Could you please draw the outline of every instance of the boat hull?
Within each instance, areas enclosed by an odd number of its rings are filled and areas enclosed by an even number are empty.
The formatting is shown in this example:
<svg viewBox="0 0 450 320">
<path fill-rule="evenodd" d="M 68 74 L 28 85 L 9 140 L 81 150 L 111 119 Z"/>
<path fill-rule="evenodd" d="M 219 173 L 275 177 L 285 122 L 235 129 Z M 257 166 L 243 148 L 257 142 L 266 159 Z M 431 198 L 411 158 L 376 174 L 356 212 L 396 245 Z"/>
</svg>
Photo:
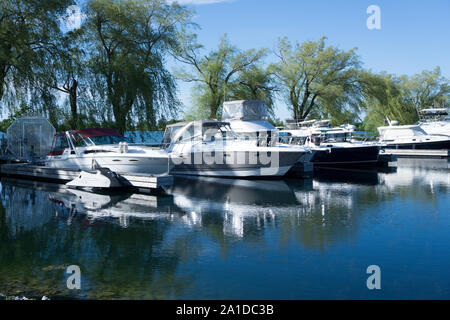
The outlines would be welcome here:
<svg viewBox="0 0 450 320">
<path fill-rule="evenodd" d="M 435 150 L 450 149 L 450 137 L 448 140 L 434 141 L 429 142 L 409 143 L 383 143 L 385 144 L 385 148 L 394 149 L 410 149 L 431 150 Z"/>
<path fill-rule="evenodd" d="M 328 150 L 318 150 L 315 155 L 312 161 L 315 167 L 327 166 L 330 167 L 343 167 L 348 168 L 357 167 L 376 166 L 380 149 L 379 146 L 360 146 L 358 147 L 332 147 Z"/>
<path fill-rule="evenodd" d="M 203 161 L 205 159 L 205 153 L 198 152 L 196 153 L 191 153 L 184 157 L 183 163 L 175 166 L 170 173 L 174 175 L 213 176 L 214 177 L 243 177 L 247 178 L 270 177 L 281 177 L 285 175 L 296 162 L 304 156 L 310 153 L 303 151 L 277 152 L 277 155 L 271 154 L 273 160 L 268 163 L 268 158 L 262 155 L 264 152 L 250 151 L 229 151 L 224 153 L 218 153 L 212 156 L 216 160 L 212 163 L 208 161 Z M 207 156 L 211 156 L 208 152 Z"/>
<path fill-rule="evenodd" d="M 102 167 L 107 168 L 116 173 L 133 174 L 141 174 L 156 175 L 167 174 L 168 172 L 173 166 L 172 162 L 167 159 L 169 158 L 157 157 L 101 157 L 98 156 L 94 157 L 81 157 L 65 159 L 52 159 L 46 161 L 46 166 L 64 169 L 71 169 L 89 171 L 93 169 L 92 165 L 93 159 Z"/>
</svg>

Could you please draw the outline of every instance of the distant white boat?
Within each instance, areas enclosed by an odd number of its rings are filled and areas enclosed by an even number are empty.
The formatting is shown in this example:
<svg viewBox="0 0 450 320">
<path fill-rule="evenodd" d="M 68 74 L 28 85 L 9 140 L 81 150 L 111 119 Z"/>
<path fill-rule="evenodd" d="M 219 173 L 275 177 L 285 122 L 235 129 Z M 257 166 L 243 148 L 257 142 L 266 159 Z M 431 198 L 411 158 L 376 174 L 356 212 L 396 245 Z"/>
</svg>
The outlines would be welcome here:
<svg viewBox="0 0 450 320">
<path fill-rule="evenodd" d="M 426 132 L 420 124 L 414 125 L 394 125 L 378 127 L 378 131 L 380 135 L 379 142 L 388 147 L 388 148 L 403 149 L 450 149 L 450 136 L 440 135 L 431 135 Z"/>
<path fill-rule="evenodd" d="M 424 131 L 428 134 L 433 135 L 445 135 L 450 136 L 450 108 L 431 108 L 427 109 L 423 109 L 419 111 L 419 115 L 420 119 L 419 124 Z"/>
</svg>

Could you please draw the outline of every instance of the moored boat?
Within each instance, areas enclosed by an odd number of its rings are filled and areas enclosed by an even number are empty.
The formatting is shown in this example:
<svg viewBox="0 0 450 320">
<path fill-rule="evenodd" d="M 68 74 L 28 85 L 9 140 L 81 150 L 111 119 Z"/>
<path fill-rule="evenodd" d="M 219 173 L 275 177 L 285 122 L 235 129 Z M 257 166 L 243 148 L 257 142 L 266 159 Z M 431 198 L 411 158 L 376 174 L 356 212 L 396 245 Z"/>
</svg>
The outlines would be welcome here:
<svg viewBox="0 0 450 320">
<path fill-rule="evenodd" d="M 450 108 L 429 108 L 420 110 L 419 111 L 419 116 L 420 120 L 418 123 L 423 130 L 428 134 L 433 135 L 443 135 L 450 136 Z"/>
<path fill-rule="evenodd" d="M 343 167 L 347 168 L 356 167 L 376 166 L 378 161 L 380 145 L 373 143 L 366 143 L 352 140 L 352 135 L 355 127 L 348 125 L 334 128 L 330 126 L 330 120 L 310 120 L 301 122 L 293 121 L 288 122 L 288 127 L 279 133 L 281 140 L 287 143 L 300 144 L 312 147 L 316 152 L 312 161 L 315 167 L 325 166 L 336 167 Z"/>
<path fill-rule="evenodd" d="M 422 125 L 393 125 L 378 127 L 378 131 L 380 135 L 379 141 L 387 148 L 400 149 L 450 149 L 450 136 L 442 135 L 433 135 L 427 134 L 421 126 Z"/>
<path fill-rule="evenodd" d="M 170 172 L 175 175 L 191 175 L 225 177 L 245 177 L 249 178 L 270 177 L 281 177 L 299 160 L 310 157 L 311 151 L 303 147 L 293 148 L 289 146 L 274 146 L 261 145 L 252 140 L 245 140 L 232 130 L 229 122 L 209 120 L 205 121 L 182 122 L 167 126 L 163 140 L 163 145 L 168 152 L 182 159 Z"/>
<path fill-rule="evenodd" d="M 114 172 L 132 174 L 143 174 L 156 175 L 168 173 L 173 164 L 170 160 L 169 154 L 163 149 L 130 144 L 132 143 L 116 131 L 111 129 L 85 129 L 79 130 L 67 131 L 54 136 L 52 151 L 46 156 L 45 166 L 66 169 L 78 169 L 87 171 L 95 169 L 99 167 L 107 168 Z"/>
</svg>

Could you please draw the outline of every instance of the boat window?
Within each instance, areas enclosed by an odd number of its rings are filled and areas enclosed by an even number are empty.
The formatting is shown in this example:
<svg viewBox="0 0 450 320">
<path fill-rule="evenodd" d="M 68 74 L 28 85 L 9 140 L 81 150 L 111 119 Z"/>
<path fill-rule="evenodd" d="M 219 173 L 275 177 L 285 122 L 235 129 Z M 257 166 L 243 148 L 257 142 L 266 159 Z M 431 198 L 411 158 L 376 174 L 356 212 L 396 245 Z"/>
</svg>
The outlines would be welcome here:
<svg viewBox="0 0 450 320">
<path fill-rule="evenodd" d="M 61 155 L 64 151 L 65 149 L 69 147 L 68 144 L 67 139 L 65 135 L 61 135 L 63 136 L 59 136 L 55 137 L 52 150 L 49 155 L 55 156 L 56 155 Z"/>
<path fill-rule="evenodd" d="M 78 133 L 73 133 L 75 134 L 71 134 L 71 136 L 73 143 L 75 147 L 84 147 L 88 145 L 88 143 L 86 139 L 80 134 Z"/>
<path fill-rule="evenodd" d="M 206 141 L 229 140 L 233 140 L 237 139 L 237 135 L 232 131 L 230 126 L 226 124 L 222 123 L 205 123 L 202 128 L 202 132 L 203 140 Z"/>
<path fill-rule="evenodd" d="M 346 142 L 347 140 L 347 138 L 351 138 L 351 136 L 349 133 L 339 132 L 325 132 L 321 134 L 323 141 L 334 142 Z"/>
<path fill-rule="evenodd" d="M 182 124 L 181 126 L 176 126 L 166 127 L 166 130 L 165 130 L 162 142 L 162 144 L 164 148 L 168 146 L 172 141 L 175 136 L 181 128 L 183 128 Z"/>
</svg>

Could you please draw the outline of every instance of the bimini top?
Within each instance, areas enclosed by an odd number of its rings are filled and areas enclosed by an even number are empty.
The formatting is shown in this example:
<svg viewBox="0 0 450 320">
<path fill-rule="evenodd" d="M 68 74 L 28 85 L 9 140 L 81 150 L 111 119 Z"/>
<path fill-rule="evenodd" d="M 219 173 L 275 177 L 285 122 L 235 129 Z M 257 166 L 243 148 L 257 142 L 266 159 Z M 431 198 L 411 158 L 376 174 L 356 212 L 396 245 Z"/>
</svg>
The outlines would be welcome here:
<svg viewBox="0 0 450 320">
<path fill-rule="evenodd" d="M 70 131 L 71 134 L 78 133 L 84 138 L 93 137 L 109 136 L 113 136 L 122 137 L 122 135 L 117 132 L 117 131 L 113 129 L 103 128 L 90 128 L 88 129 L 74 130 Z M 66 133 L 60 133 L 56 135 L 54 136 L 61 136 L 65 134 Z"/>
<path fill-rule="evenodd" d="M 175 127 L 180 127 L 185 126 L 189 124 L 200 125 L 200 126 L 204 125 L 213 124 L 225 125 L 229 125 L 230 123 L 226 121 L 208 120 L 195 120 L 193 121 L 189 121 L 179 122 L 172 124 L 167 125 L 166 128 Z"/>
<path fill-rule="evenodd" d="M 246 121 L 255 120 L 268 120 L 267 108 L 264 102 L 259 100 L 239 100 L 237 101 L 227 101 L 223 103 L 222 120 L 228 121 L 229 120 L 248 120 Z"/>
</svg>

